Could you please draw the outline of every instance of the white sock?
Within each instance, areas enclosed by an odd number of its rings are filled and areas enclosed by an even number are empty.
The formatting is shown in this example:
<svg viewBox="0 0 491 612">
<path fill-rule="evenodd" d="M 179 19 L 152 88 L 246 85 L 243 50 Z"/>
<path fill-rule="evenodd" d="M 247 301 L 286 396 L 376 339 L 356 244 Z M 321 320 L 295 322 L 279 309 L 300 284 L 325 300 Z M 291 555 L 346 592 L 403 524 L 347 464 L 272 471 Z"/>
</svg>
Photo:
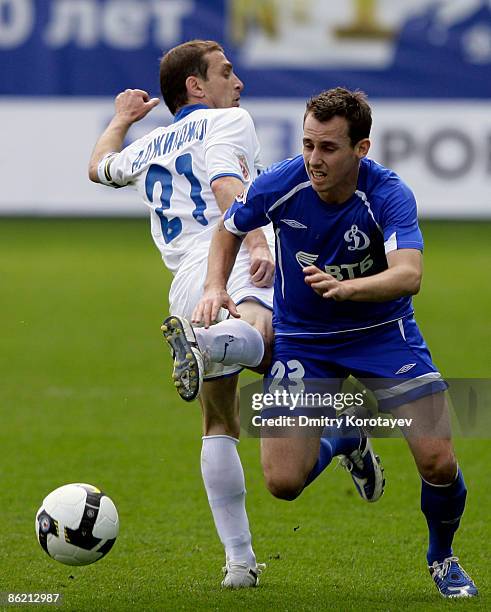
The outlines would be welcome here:
<svg viewBox="0 0 491 612">
<path fill-rule="evenodd" d="M 248 519 L 245 507 L 245 483 L 243 470 L 236 446 L 239 442 L 235 438 L 225 435 L 215 435 L 211 436 L 203 436 L 201 459 L 201 466 L 203 479 L 218 535 L 225 548 L 227 560 L 247 562 L 255 567 L 256 561 L 251 542 L 251 536 Z"/>
<path fill-rule="evenodd" d="M 228 319 L 206 329 L 202 328 L 194 328 L 199 348 L 209 356 L 210 361 L 230 365 L 238 364 L 247 367 L 256 367 L 261 363 L 264 353 L 264 342 L 261 333 L 250 324 L 239 319 Z"/>
</svg>

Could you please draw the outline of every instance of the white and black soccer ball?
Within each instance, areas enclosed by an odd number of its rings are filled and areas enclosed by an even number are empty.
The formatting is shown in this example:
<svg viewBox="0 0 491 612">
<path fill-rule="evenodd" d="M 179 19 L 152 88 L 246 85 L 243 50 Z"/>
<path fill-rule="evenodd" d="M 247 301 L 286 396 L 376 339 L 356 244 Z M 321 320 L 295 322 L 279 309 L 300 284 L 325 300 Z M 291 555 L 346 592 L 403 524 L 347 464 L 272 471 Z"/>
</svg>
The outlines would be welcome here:
<svg viewBox="0 0 491 612">
<path fill-rule="evenodd" d="M 104 557 L 113 546 L 119 531 L 119 520 L 116 508 L 111 499 L 96 487 L 88 484 L 76 483 L 62 486 L 49 493 L 36 515 L 35 527 L 38 540 L 41 546 L 50 557 L 64 564 L 77 566 L 90 564 Z"/>
</svg>

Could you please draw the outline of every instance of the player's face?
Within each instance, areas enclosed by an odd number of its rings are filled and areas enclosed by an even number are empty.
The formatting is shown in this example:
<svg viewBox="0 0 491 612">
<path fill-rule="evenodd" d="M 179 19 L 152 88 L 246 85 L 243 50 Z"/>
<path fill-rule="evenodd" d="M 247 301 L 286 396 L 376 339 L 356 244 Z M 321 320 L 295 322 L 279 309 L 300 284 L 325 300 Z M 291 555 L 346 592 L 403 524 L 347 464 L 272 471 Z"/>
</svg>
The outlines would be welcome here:
<svg viewBox="0 0 491 612">
<path fill-rule="evenodd" d="M 310 112 L 304 121 L 303 155 L 306 168 L 313 188 L 322 200 L 332 203 L 341 203 L 349 199 L 356 189 L 360 159 L 367 154 L 370 144 L 368 139 L 363 139 L 353 147 L 348 134 L 348 121 L 343 117 L 336 116 L 325 122 L 318 121 Z"/>
<path fill-rule="evenodd" d="M 213 108 L 223 108 L 238 107 L 240 104 L 240 94 L 244 87 L 242 82 L 233 71 L 233 67 L 222 52 L 218 51 L 213 51 L 207 55 L 208 64 L 207 79 L 200 81 L 205 95 L 204 103 Z"/>
</svg>

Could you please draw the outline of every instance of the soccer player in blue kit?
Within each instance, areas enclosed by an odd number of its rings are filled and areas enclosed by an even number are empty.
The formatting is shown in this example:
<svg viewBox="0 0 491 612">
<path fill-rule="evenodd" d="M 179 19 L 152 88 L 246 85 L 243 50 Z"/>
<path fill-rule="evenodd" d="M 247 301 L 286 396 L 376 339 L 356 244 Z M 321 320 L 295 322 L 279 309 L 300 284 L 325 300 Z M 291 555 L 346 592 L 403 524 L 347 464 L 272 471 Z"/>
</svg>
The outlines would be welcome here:
<svg viewBox="0 0 491 612">
<path fill-rule="evenodd" d="M 391 412 L 398 417 L 413 418 L 417 426 L 404 432 L 421 478 L 421 508 L 429 528 L 428 568 L 439 591 L 444 597 L 469 597 L 477 595 L 477 588 L 453 554 L 452 541 L 464 510 L 467 490 L 451 442 L 448 409 L 444 393 L 447 384 L 436 368 L 414 318 L 411 296 L 419 292 L 422 274 L 422 240 L 413 193 L 395 173 L 366 157 L 370 148 L 371 110 L 363 93 L 335 87 L 308 100 L 304 120 L 303 154 L 274 165 L 255 180 L 247 192 L 228 210 L 211 243 L 205 291 L 193 314 L 193 322 L 210 326 L 223 306 L 235 317 L 240 316 L 224 287 L 243 237 L 252 230 L 272 222 L 276 233 L 276 268 L 273 321 L 275 336 L 272 365 L 266 378 L 340 381 L 352 375 L 372 389 L 382 412 Z M 376 501 L 383 492 L 383 476 L 366 436 L 325 438 L 320 430 L 317 436 L 261 437 L 261 457 L 267 488 L 278 498 L 293 500 L 328 466 L 334 456 L 359 457 L 347 466 L 366 501 Z"/>
</svg>

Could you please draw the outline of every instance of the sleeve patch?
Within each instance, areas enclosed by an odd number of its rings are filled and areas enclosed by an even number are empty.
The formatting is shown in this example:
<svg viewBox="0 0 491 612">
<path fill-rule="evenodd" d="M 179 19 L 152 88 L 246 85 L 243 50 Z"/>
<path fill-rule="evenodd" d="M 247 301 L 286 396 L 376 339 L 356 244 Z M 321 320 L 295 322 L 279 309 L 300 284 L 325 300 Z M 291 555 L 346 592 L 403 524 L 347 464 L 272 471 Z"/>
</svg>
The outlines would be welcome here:
<svg viewBox="0 0 491 612">
<path fill-rule="evenodd" d="M 397 239 L 396 232 L 393 232 L 389 237 L 384 243 L 385 251 L 386 254 L 394 250 L 397 250 Z"/>
<path fill-rule="evenodd" d="M 237 157 L 242 174 L 244 181 L 248 182 L 249 181 L 251 177 L 250 172 L 247 161 L 246 156 L 242 154 L 237 154 L 236 152 L 236 157 Z"/>
<path fill-rule="evenodd" d="M 112 182 L 112 178 L 110 174 L 109 169 L 110 162 L 112 158 L 107 158 L 104 165 L 104 173 L 107 181 Z"/>
<path fill-rule="evenodd" d="M 111 163 L 117 154 L 113 152 L 103 157 L 99 164 L 98 169 L 98 176 L 101 183 L 105 185 L 115 187 L 117 188 L 122 187 L 116 183 L 115 183 L 110 172 L 110 167 Z"/>
</svg>

